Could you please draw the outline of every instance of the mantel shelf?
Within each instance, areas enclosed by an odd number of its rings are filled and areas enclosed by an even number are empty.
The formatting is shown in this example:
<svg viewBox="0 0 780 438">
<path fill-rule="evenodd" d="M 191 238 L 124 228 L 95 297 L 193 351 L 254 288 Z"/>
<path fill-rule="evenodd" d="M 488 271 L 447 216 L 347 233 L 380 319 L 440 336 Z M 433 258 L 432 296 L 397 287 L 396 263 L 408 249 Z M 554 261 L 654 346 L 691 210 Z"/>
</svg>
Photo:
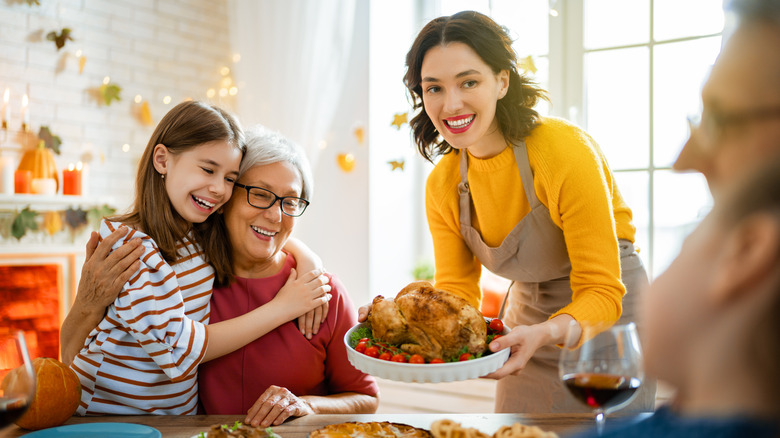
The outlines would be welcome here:
<svg viewBox="0 0 780 438">
<path fill-rule="evenodd" d="M 41 211 L 50 211 L 65 210 L 72 207 L 89 208 L 105 206 L 116 207 L 114 197 L 108 197 L 81 196 L 61 195 L 13 194 L 15 195 L 0 194 L 0 211 L 16 211 L 21 210 L 29 206 L 31 209 Z"/>
</svg>

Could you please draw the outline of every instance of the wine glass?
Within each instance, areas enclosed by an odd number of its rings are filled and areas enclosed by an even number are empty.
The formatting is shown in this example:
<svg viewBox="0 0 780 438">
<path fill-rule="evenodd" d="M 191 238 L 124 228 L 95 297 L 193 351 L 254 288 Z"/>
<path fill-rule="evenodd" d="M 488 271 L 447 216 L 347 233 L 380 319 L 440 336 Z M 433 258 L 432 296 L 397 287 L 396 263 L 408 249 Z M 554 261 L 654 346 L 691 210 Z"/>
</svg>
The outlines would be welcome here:
<svg viewBox="0 0 780 438">
<path fill-rule="evenodd" d="M 23 332 L 19 331 L 13 332 L 0 328 L 0 430 L 2 430 L 22 416 L 32 401 L 35 391 L 35 382 L 33 369 L 26 345 Z"/>
<path fill-rule="evenodd" d="M 606 414 L 628 404 L 636 394 L 644 378 L 641 349 L 635 323 L 615 325 L 606 329 L 602 326 L 583 324 L 581 328 L 577 322 L 572 321 L 569 326 L 559 362 L 559 375 L 565 386 L 577 399 L 593 409 L 596 415 L 597 434 L 603 433 Z"/>
</svg>

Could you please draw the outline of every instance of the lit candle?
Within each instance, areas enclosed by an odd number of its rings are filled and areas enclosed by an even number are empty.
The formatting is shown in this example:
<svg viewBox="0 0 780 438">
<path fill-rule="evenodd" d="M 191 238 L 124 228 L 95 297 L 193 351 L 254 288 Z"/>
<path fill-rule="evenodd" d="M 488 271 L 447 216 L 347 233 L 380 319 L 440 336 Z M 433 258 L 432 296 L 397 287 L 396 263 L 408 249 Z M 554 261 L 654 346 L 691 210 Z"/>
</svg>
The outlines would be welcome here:
<svg viewBox="0 0 780 438">
<path fill-rule="evenodd" d="M 17 170 L 14 175 L 15 175 L 15 193 L 20 194 L 24 194 L 31 193 L 32 172 L 28 170 Z"/>
<path fill-rule="evenodd" d="M 28 97 L 26 93 L 23 97 L 22 102 L 21 114 L 22 120 L 22 131 L 27 131 L 29 126 L 29 120 L 28 101 Z"/>
<path fill-rule="evenodd" d="M 8 127 L 9 102 L 10 92 L 8 88 L 6 88 L 4 93 L 2 109 L 0 111 L 0 116 L 2 120 L 2 129 L 7 129 Z"/>
<path fill-rule="evenodd" d="M 50 195 L 55 195 L 57 190 L 57 181 L 53 178 L 33 178 L 31 184 L 31 190 L 33 194 Z"/>
<path fill-rule="evenodd" d="M 63 170 L 63 195 L 74 195 L 78 196 L 82 194 L 82 163 L 80 161 L 75 167 L 73 163 L 69 164 L 68 169 Z"/>
</svg>

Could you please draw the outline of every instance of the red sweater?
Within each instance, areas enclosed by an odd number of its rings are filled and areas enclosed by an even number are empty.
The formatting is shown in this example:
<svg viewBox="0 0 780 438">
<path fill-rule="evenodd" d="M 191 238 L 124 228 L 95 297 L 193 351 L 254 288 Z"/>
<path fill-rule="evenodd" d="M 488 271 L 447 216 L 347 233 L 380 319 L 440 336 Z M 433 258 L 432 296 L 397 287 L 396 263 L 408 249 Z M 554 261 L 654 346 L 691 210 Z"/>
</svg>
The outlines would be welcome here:
<svg viewBox="0 0 780 438">
<path fill-rule="evenodd" d="M 343 284 L 335 277 L 331 276 L 330 281 L 332 297 L 327 317 L 317 333 L 311 340 L 307 340 L 298 329 L 296 321 L 290 321 L 235 352 L 201 365 L 199 371 L 199 398 L 205 414 L 244 415 L 264 391 L 271 385 L 285 387 L 297 396 L 308 395 L 326 395 L 345 392 L 356 392 L 371 395 L 378 395 L 378 386 L 373 378 L 355 369 L 348 361 L 343 338 L 348 329 L 357 324 L 357 314 Z M 242 315 L 269 302 L 283 286 L 295 264 L 293 257 L 288 256 L 284 266 L 278 274 L 270 277 L 255 279 L 237 278 L 230 286 L 214 289 L 211 304 L 211 324 Z"/>
</svg>

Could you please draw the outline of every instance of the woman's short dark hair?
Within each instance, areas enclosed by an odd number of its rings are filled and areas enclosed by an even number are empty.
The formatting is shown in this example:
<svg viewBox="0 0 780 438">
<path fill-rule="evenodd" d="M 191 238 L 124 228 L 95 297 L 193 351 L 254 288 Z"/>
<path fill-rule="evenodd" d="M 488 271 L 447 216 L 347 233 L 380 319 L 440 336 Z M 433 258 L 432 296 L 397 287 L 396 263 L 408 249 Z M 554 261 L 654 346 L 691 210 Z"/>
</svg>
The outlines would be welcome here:
<svg viewBox="0 0 780 438">
<path fill-rule="evenodd" d="M 510 79 L 507 94 L 497 102 L 496 117 L 499 128 L 507 140 L 516 141 L 526 137 L 540 121 L 539 115 L 533 108 L 541 98 L 547 100 L 546 92 L 531 80 L 519 74 L 516 67 L 517 57 L 507 30 L 483 14 L 473 11 L 464 11 L 453 15 L 440 17 L 429 22 L 419 33 L 406 56 L 406 72 L 403 80 L 410 94 L 414 110 L 419 110 L 410 123 L 418 150 L 430 162 L 436 157 L 450 152 L 453 148 L 440 136 L 426 112 L 422 98 L 421 75 L 421 68 L 426 52 L 433 47 L 454 42 L 461 42 L 471 47 L 492 70 L 496 74 L 503 70 L 508 70 Z"/>
</svg>

